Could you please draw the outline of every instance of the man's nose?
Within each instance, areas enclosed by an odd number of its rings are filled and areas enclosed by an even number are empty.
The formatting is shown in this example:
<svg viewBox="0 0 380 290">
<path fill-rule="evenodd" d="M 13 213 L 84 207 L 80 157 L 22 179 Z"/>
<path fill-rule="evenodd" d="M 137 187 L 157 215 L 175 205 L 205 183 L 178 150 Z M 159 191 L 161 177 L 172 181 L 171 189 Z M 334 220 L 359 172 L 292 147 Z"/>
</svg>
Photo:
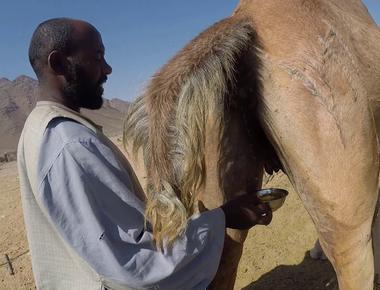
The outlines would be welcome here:
<svg viewBox="0 0 380 290">
<path fill-rule="evenodd" d="M 107 76 L 108 75 L 112 73 L 112 67 L 107 63 L 108 62 L 104 60 L 104 66 L 103 70 L 104 68 L 104 72 Z"/>
</svg>

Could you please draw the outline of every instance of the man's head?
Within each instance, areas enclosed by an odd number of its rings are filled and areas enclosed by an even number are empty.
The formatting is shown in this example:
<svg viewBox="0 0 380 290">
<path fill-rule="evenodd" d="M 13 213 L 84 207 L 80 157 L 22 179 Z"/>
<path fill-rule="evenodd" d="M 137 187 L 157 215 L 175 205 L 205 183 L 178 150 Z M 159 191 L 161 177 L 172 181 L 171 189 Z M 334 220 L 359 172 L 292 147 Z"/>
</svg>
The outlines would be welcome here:
<svg viewBox="0 0 380 290">
<path fill-rule="evenodd" d="M 32 37 L 29 49 L 29 60 L 41 84 L 47 84 L 60 92 L 64 103 L 75 109 L 83 108 L 98 109 L 102 106 L 103 101 L 102 98 L 103 91 L 102 84 L 107 80 L 107 75 L 111 73 L 112 69 L 107 63 L 104 58 L 104 48 L 100 34 L 91 24 L 83 21 L 65 18 L 57 18 L 48 20 L 40 24 L 35 31 Z"/>
</svg>

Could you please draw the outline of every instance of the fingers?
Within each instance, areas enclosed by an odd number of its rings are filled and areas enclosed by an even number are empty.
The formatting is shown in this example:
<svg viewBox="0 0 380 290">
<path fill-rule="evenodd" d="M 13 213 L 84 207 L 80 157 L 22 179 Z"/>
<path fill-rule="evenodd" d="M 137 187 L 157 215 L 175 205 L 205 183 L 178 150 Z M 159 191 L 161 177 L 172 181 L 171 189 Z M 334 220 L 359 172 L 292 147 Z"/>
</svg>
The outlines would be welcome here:
<svg viewBox="0 0 380 290">
<path fill-rule="evenodd" d="M 262 225 L 269 225 L 272 219 L 272 211 L 268 204 L 267 203 L 263 203 L 259 200 L 255 194 L 246 194 L 239 197 L 242 199 L 238 202 L 243 202 L 242 204 L 248 209 L 254 213 L 255 218 L 252 217 L 252 220 L 255 220 L 255 224 Z"/>
<path fill-rule="evenodd" d="M 263 225 L 269 225 L 272 220 L 272 211 L 267 211 L 269 212 L 262 213 L 258 221 L 258 224 Z"/>
<path fill-rule="evenodd" d="M 258 215 L 258 221 L 257 223 L 261 225 L 269 225 L 272 219 L 272 211 L 270 207 L 266 204 L 261 204 L 257 205 L 258 210 L 259 209 L 257 213 Z"/>
<path fill-rule="evenodd" d="M 270 207 L 266 204 L 258 202 L 256 197 L 251 195 L 246 194 L 228 202 L 221 206 L 221 209 L 224 211 L 226 219 L 226 227 L 236 229 L 245 230 L 250 228 L 256 225 L 267 225 L 271 222 L 272 218 L 272 212 Z"/>
</svg>

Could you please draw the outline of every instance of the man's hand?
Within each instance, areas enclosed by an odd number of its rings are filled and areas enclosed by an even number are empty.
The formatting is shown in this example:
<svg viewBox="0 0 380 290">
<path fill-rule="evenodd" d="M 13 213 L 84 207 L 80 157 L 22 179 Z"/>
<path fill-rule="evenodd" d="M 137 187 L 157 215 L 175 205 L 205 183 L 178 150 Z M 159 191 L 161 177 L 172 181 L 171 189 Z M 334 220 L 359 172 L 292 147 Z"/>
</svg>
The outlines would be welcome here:
<svg viewBox="0 0 380 290">
<path fill-rule="evenodd" d="M 225 214 L 226 222 L 226 227 L 229 228 L 241 230 L 246 230 L 258 224 L 263 225 L 267 225 L 271 222 L 272 218 L 272 212 L 269 206 L 260 202 L 254 193 L 242 195 L 228 202 L 221 206 L 221 207 Z"/>
</svg>

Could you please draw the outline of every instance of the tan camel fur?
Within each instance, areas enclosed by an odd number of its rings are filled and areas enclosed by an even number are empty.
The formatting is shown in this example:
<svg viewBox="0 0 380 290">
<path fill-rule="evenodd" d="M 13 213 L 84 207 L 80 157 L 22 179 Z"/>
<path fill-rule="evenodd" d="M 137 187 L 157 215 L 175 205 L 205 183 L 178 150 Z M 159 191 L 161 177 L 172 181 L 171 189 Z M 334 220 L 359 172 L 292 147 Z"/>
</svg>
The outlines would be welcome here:
<svg viewBox="0 0 380 290">
<path fill-rule="evenodd" d="M 140 148 L 144 155 L 147 174 L 147 218 L 152 221 L 154 234 L 159 245 L 164 237 L 172 241 L 185 229 L 186 220 L 197 208 L 197 199 L 202 200 L 206 208 L 216 207 L 231 197 L 260 187 L 263 171 L 283 170 L 288 176 L 315 224 L 319 235 L 321 245 L 336 271 L 340 288 L 344 290 L 373 290 L 374 270 L 371 228 L 377 197 L 379 167 L 378 132 L 380 125 L 380 31 L 360 0 L 242 0 L 231 17 L 217 23 L 199 35 L 154 75 L 145 91 L 132 108 L 125 126 L 124 143 L 132 143 L 137 153 Z M 219 271 L 210 289 L 232 289 L 246 232 L 230 231 Z"/>
</svg>

